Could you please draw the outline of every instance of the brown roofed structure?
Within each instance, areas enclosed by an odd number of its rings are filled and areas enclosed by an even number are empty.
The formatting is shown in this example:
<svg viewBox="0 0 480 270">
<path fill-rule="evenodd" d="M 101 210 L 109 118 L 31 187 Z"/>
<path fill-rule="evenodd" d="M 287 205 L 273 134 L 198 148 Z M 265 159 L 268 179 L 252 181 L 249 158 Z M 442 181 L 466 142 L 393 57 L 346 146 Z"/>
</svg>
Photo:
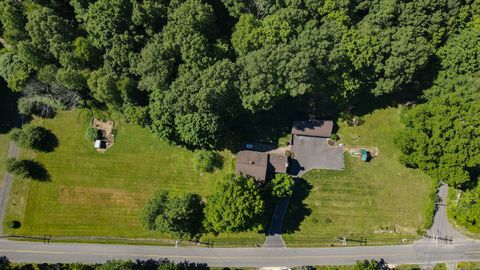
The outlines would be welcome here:
<svg viewBox="0 0 480 270">
<path fill-rule="evenodd" d="M 269 165 L 271 169 L 272 172 L 277 173 L 286 173 L 287 171 L 288 163 L 288 159 L 285 155 L 275 154 L 271 154 L 273 153 L 269 154 Z"/>
<path fill-rule="evenodd" d="M 292 129 L 291 134 L 296 135 L 316 137 L 330 137 L 332 133 L 333 129 L 333 121 L 329 120 L 310 120 L 308 121 L 294 121 Z"/>
<path fill-rule="evenodd" d="M 246 150 L 244 151 L 240 151 L 237 155 L 236 172 L 244 176 L 248 176 L 253 177 L 257 181 L 265 181 L 267 173 L 268 157 L 267 153 Z"/>
</svg>

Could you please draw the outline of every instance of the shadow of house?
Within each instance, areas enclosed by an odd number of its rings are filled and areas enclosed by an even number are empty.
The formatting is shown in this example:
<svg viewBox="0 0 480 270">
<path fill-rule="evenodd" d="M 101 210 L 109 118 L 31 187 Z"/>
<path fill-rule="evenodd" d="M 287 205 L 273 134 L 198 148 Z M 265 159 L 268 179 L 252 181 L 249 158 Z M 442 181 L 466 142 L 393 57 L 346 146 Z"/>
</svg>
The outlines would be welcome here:
<svg viewBox="0 0 480 270">
<path fill-rule="evenodd" d="M 304 221 L 306 217 L 310 215 L 312 211 L 304 201 L 309 195 L 313 187 L 312 185 L 302 178 L 298 178 L 295 185 L 292 197 L 290 199 L 287 211 L 284 222 L 283 229 L 283 233 L 292 233 L 299 230 L 300 224 Z"/>
</svg>

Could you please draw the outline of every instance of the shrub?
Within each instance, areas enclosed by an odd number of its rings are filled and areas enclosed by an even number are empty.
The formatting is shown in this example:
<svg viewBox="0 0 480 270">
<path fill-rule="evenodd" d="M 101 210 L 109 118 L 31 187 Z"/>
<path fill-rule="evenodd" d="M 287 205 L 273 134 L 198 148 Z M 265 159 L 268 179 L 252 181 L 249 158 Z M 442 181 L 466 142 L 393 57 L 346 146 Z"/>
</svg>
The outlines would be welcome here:
<svg viewBox="0 0 480 270">
<path fill-rule="evenodd" d="M 9 158 L 6 163 L 6 170 L 16 176 L 24 178 L 29 178 L 34 180 L 43 181 L 49 181 L 50 177 L 47 171 L 43 166 L 43 165 L 33 160 L 27 160 L 29 159 L 22 160 L 18 160 L 13 158 Z"/>
<path fill-rule="evenodd" d="M 29 171 L 27 166 L 20 161 L 14 158 L 9 158 L 6 162 L 6 170 L 10 173 L 17 176 L 27 178 L 29 175 Z"/>
<path fill-rule="evenodd" d="M 21 223 L 19 221 L 15 220 L 11 221 L 8 221 L 7 223 L 7 227 L 12 229 L 16 229 L 21 227 Z"/>
<path fill-rule="evenodd" d="M 48 130 L 42 127 L 29 124 L 22 126 L 22 129 L 16 128 L 12 129 L 10 133 L 10 138 L 18 144 L 21 147 L 38 151 L 47 152 L 51 151 L 58 145 L 58 141 L 54 134 L 53 134 Z"/>
<path fill-rule="evenodd" d="M 98 130 L 90 126 L 89 126 L 86 131 L 85 134 L 85 139 L 89 141 L 94 141 L 98 139 L 99 137 Z"/>
<path fill-rule="evenodd" d="M 334 141 L 337 141 L 338 139 L 338 135 L 336 134 L 331 134 L 330 139 Z"/>
<path fill-rule="evenodd" d="M 285 152 L 285 156 L 289 157 L 287 158 L 292 158 L 293 160 L 294 156 L 294 152 L 290 150 L 286 150 Z"/>
<path fill-rule="evenodd" d="M 18 100 L 18 105 L 17 105 L 19 113 L 25 115 L 36 115 L 45 118 L 53 118 L 56 114 L 56 108 L 50 104 L 46 103 L 41 99 L 23 97 Z"/>
<path fill-rule="evenodd" d="M 341 114 L 340 112 L 339 118 L 350 126 L 359 126 L 364 123 L 364 121 L 362 117 L 356 116 L 349 112 L 342 112 Z"/>
<path fill-rule="evenodd" d="M 212 172 L 217 168 L 221 168 L 223 164 L 223 159 L 221 155 L 217 152 L 215 151 L 199 150 L 194 153 L 194 163 L 195 169 L 200 171 L 203 172 Z"/>
<path fill-rule="evenodd" d="M 436 265 L 433 267 L 433 270 L 447 270 L 446 264 L 442 263 L 438 264 L 434 264 Z"/>
</svg>

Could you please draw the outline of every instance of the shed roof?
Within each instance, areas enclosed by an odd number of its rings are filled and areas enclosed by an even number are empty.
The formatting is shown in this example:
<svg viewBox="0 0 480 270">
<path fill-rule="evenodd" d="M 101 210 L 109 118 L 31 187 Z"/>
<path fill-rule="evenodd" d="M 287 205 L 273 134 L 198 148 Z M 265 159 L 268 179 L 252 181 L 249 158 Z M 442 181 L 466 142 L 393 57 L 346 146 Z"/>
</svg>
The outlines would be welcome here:
<svg viewBox="0 0 480 270">
<path fill-rule="evenodd" d="M 319 137 L 330 137 L 332 133 L 333 129 L 333 121 L 329 120 L 310 120 L 306 121 L 294 121 L 292 129 L 291 134 L 296 135 L 306 136 Z"/>
<path fill-rule="evenodd" d="M 265 181 L 266 177 L 268 160 L 268 156 L 266 153 L 246 150 L 244 151 L 240 151 L 237 155 L 236 172 L 241 174 L 241 175 L 253 177 L 257 181 Z"/>
</svg>

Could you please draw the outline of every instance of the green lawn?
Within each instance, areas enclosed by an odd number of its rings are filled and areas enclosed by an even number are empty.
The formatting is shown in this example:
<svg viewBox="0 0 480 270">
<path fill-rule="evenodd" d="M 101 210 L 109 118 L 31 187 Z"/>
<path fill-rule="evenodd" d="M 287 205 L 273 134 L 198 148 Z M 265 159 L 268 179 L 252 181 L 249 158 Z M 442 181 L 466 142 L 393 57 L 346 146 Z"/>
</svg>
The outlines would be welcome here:
<svg viewBox="0 0 480 270">
<path fill-rule="evenodd" d="M 59 144 L 53 153 L 34 154 L 24 150 L 22 156 L 33 157 L 44 165 L 51 176 L 51 182 L 45 183 L 16 179 L 13 186 L 6 220 L 17 219 L 22 222 L 22 227 L 9 233 L 26 235 L 81 236 L 98 236 L 115 237 L 104 241 L 111 242 L 118 241 L 117 237 L 122 238 L 154 238 L 164 242 L 173 243 L 168 235 L 157 233 L 150 233 L 141 227 L 139 220 L 140 211 L 156 189 L 165 189 L 175 194 L 186 192 L 193 192 L 205 196 L 211 194 L 215 181 L 233 170 L 232 163 L 233 155 L 226 151 L 222 153 L 225 159 L 223 170 L 208 174 L 194 171 L 192 161 L 192 152 L 179 147 L 171 146 L 155 138 L 145 129 L 120 122 L 116 127 L 115 144 L 105 153 L 99 153 L 94 150 L 92 143 L 85 140 L 84 135 L 90 117 L 87 111 L 62 112 L 53 119 L 35 119 L 33 123 L 42 125 L 52 131 L 58 138 Z M 252 233 L 205 236 L 203 240 L 209 240 L 219 245 L 245 245 L 252 246 L 256 243 L 263 243 L 264 236 Z M 89 238 L 77 238 L 78 241 L 89 241 Z"/>
<path fill-rule="evenodd" d="M 8 135 L 4 134 L 0 134 L 0 180 L 0 189 L 3 182 L 3 177 L 5 170 L 5 162 L 7 158 L 8 154 L 8 150 L 10 141 Z"/>
<path fill-rule="evenodd" d="M 289 233 L 283 235 L 287 246 L 310 246 L 341 245 L 336 238 L 344 235 L 348 238 L 358 240 L 366 237 L 368 245 L 379 244 L 399 243 L 402 238 L 415 239 L 417 230 L 425 223 L 425 213 L 428 202 L 428 196 L 432 191 L 433 187 L 432 180 L 420 171 L 406 168 L 398 162 L 399 153 L 393 143 L 393 137 L 402 127 L 399 108 L 390 108 L 375 111 L 364 117 L 365 124 L 352 128 L 340 122 L 338 134 L 342 142 L 349 146 L 377 146 L 380 154 L 370 162 L 366 163 L 349 154 L 345 154 L 345 161 L 346 169 L 342 171 L 316 170 L 305 173 L 304 179 L 297 188 L 296 196 L 293 200 L 287 216 L 285 225 Z M 360 245 L 355 242 L 350 242 L 349 245 Z"/>
</svg>

